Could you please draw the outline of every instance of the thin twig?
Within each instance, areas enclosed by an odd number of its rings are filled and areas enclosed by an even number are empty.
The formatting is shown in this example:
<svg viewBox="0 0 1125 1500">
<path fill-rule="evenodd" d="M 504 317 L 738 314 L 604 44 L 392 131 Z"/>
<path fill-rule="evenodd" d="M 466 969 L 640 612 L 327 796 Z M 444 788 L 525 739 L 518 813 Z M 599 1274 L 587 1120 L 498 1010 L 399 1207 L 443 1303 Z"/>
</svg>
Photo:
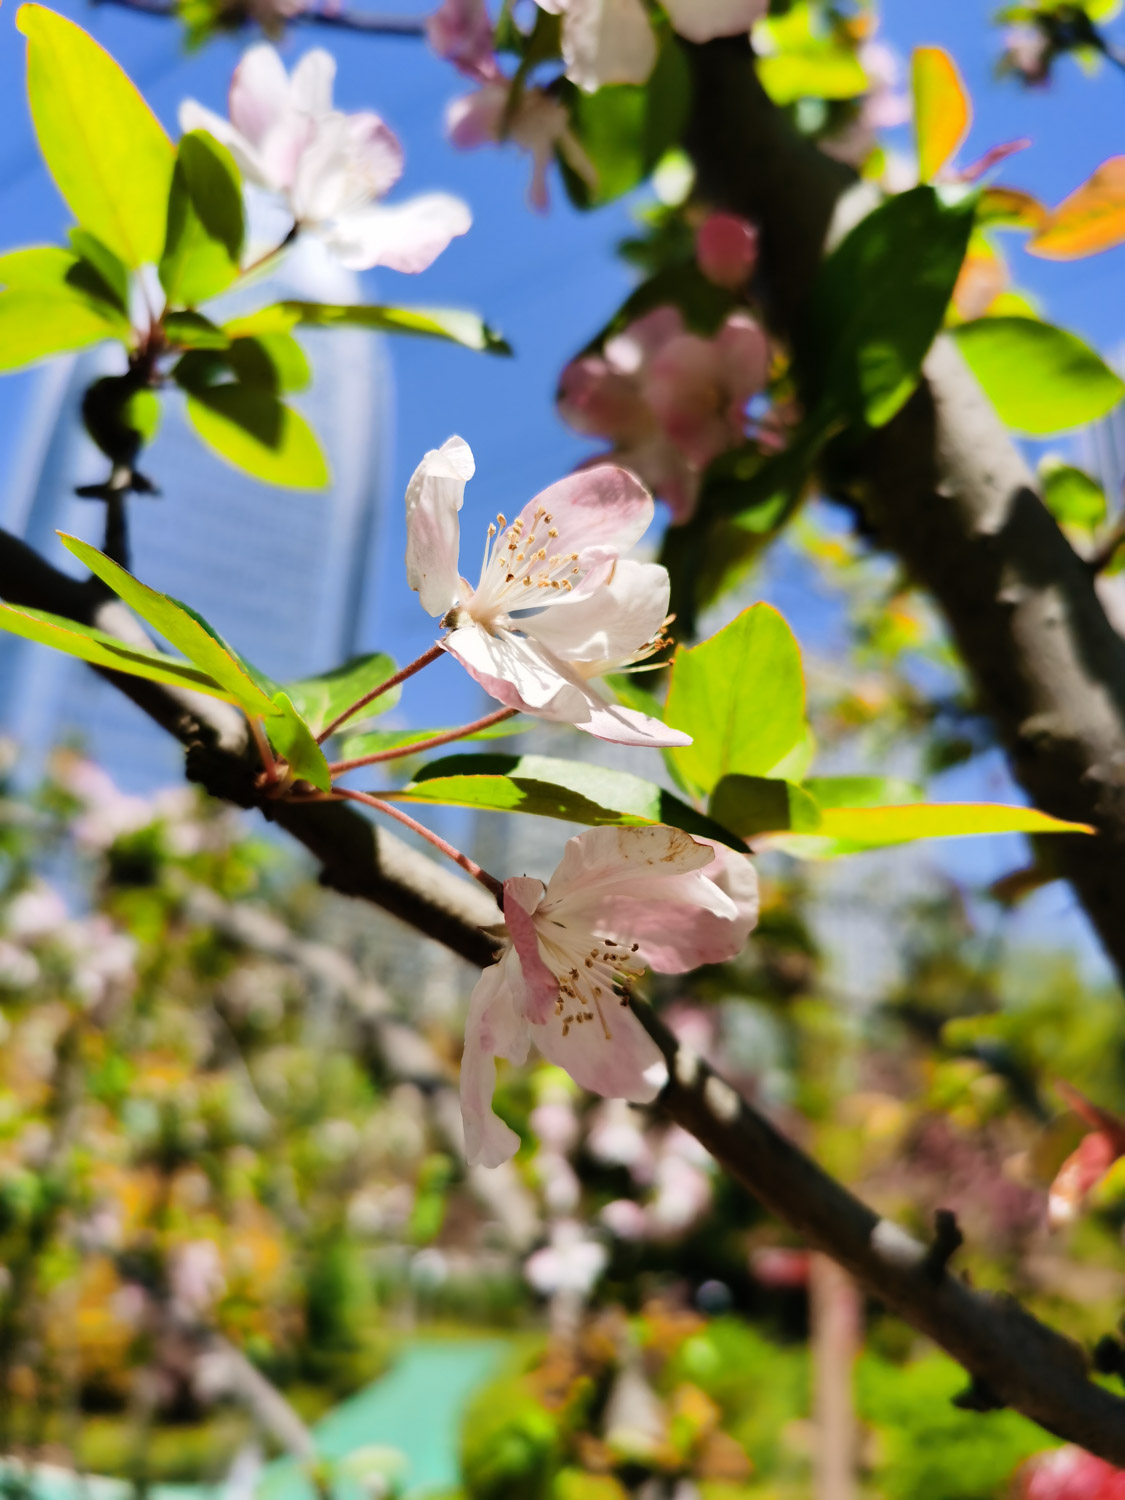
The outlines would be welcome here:
<svg viewBox="0 0 1125 1500">
<path fill-rule="evenodd" d="M 290 24 L 306 24 L 327 26 L 372 35 L 409 38 L 417 38 L 425 35 L 424 18 L 389 15 L 334 9 L 327 5 L 322 8 L 315 7 L 287 18 Z M 174 19 L 178 16 L 180 7 L 174 0 L 93 0 L 93 4 L 107 4 L 158 19 Z"/>
<path fill-rule="evenodd" d="M 464 738 L 515 716 L 520 711 L 513 708 L 503 708 L 471 723 L 428 738 L 389 748 L 385 750 L 346 760 L 330 763 L 329 770 L 334 775 L 341 775 L 352 770 L 374 764 L 414 755 Z"/>
<path fill-rule="evenodd" d="M 317 743 L 322 744 L 344 724 L 370 703 L 442 656 L 443 648 L 440 644 L 435 644 L 415 660 L 381 683 L 347 708 L 326 726 L 317 736 Z"/>
<path fill-rule="evenodd" d="M 490 892 L 502 906 L 504 894 L 503 883 L 487 872 L 468 856 L 430 829 L 409 815 L 382 799 L 371 794 L 344 788 L 336 788 L 334 796 L 361 803 L 387 815 L 409 828 L 463 869 Z"/>
</svg>

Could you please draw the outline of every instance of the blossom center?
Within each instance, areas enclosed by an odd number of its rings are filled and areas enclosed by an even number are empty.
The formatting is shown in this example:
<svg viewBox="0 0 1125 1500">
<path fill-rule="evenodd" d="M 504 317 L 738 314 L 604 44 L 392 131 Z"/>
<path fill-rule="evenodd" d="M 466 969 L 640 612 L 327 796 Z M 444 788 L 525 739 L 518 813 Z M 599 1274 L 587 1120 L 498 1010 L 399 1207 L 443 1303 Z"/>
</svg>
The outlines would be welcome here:
<svg viewBox="0 0 1125 1500">
<path fill-rule="evenodd" d="M 572 1027 L 598 1022 L 607 1041 L 613 1040 L 607 1013 L 610 1001 L 615 999 L 621 1007 L 628 1007 L 630 987 L 645 973 L 643 968 L 634 967 L 638 944 L 629 945 L 597 935 L 574 934 L 556 919 L 545 919 L 540 913 L 535 924 L 543 960 L 557 980 L 559 987 L 554 1013 L 561 1024 L 562 1036 L 567 1038 Z M 584 945 L 592 935 L 593 945 L 588 948 Z"/>
<path fill-rule="evenodd" d="M 539 506 L 528 526 L 522 517 L 517 517 L 509 526 L 502 513 L 489 525 L 479 584 L 463 606 L 465 614 L 486 630 L 512 628 L 511 611 L 537 608 L 573 589 L 575 579 L 581 572 L 577 552 L 565 552 L 558 548 L 559 532 L 549 512 Z"/>
</svg>

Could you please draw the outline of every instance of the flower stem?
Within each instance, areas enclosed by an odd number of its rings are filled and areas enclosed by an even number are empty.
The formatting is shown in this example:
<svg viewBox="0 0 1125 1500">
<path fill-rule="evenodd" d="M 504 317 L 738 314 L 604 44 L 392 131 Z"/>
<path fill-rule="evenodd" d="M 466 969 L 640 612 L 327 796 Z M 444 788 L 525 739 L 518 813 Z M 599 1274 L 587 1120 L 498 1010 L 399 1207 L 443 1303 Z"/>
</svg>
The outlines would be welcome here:
<svg viewBox="0 0 1125 1500">
<path fill-rule="evenodd" d="M 295 221 L 284 239 L 276 246 L 258 257 L 248 265 L 242 268 L 240 272 L 240 279 L 244 279 L 263 267 L 280 254 L 295 240 L 299 232 L 299 225 Z"/>
<path fill-rule="evenodd" d="M 437 659 L 443 652 L 441 644 L 435 644 L 415 660 L 384 681 L 348 707 L 317 735 L 317 743 L 322 744 L 343 724 L 371 702 Z"/>
<path fill-rule="evenodd" d="M 387 815 L 414 831 L 463 869 L 488 890 L 503 907 L 503 884 L 483 869 L 474 861 L 445 840 L 412 817 L 379 798 L 368 793 L 344 788 L 335 788 L 332 796 L 361 803 Z"/>
<path fill-rule="evenodd" d="M 408 756 L 464 738 L 514 716 L 519 710 L 512 708 L 503 708 L 468 724 L 422 740 L 412 742 L 363 756 L 331 763 L 328 770 L 335 776 L 365 766 Z"/>
</svg>

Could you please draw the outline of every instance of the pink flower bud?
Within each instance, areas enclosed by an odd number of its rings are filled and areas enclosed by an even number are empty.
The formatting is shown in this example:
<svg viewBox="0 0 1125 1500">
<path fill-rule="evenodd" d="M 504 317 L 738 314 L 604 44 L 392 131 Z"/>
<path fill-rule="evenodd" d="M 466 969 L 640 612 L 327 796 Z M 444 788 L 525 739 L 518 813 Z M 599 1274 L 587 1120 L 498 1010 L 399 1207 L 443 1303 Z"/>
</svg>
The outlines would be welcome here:
<svg viewBox="0 0 1125 1500">
<path fill-rule="evenodd" d="M 696 258 L 702 273 L 712 282 L 733 291 L 741 287 L 748 281 L 757 260 L 758 235 L 755 227 L 737 215 L 716 212 L 709 215 L 696 234 Z"/>
</svg>

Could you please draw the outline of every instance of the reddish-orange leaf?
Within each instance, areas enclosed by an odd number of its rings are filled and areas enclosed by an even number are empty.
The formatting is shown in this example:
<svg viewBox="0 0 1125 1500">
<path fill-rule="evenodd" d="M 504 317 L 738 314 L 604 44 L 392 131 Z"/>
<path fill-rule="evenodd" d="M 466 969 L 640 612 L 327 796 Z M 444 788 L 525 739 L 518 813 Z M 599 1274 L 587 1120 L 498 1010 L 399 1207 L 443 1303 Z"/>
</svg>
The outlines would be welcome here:
<svg viewBox="0 0 1125 1500">
<path fill-rule="evenodd" d="M 1091 255 L 1125 242 L 1125 156 L 1118 156 L 1105 161 L 1089 179 L 1059 205 L 1049 216 L 1046 224 L 1026 245 L 1032 254 L 1048 259 L 1069 260 Z"/>
<path fill-rule="evenodd" d="M 971 106 L 967 92 L 953 60 L 944 49 L 937 47 L 915 48 L 912 63 L 912 83 L 915 125 L 920 177 L 923 182 L 932 179 L 954 154 L 967 135 L 971 119 Z"/>
<path fill-rule="evenodd" d="M 1043 229 L 1051 218 L 1048 209 L 1030 194 L 1018 189 L 1000 186 L 990 186 L 982 193 L 977 216 L 977 224 L 983 227 L 994 226 L 1002 228 L 1027 229 L 1037 232 Z"/>
</svg>

